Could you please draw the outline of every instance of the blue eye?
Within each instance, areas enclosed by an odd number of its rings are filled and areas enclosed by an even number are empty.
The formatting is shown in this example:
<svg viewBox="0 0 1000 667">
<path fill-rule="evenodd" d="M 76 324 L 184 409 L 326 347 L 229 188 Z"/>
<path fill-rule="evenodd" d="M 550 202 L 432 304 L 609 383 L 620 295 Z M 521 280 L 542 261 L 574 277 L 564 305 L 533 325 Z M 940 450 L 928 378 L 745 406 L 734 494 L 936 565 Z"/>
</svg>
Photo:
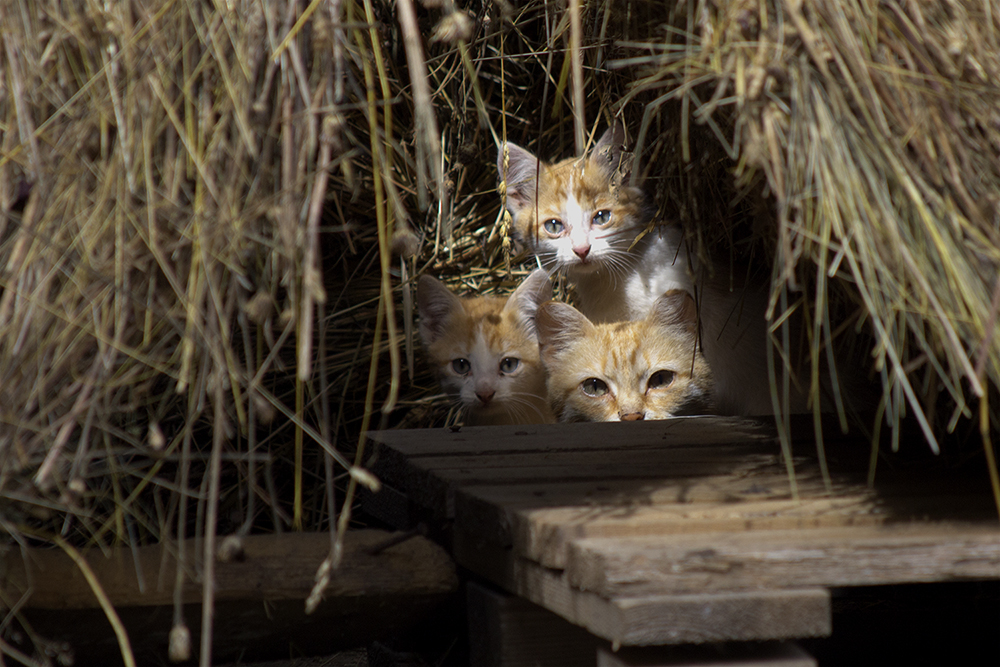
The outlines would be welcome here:
<svg viewBox="0 0 1000 667">
<path fill-rule="evenodd" d="M 611 221 L 611 210 L 602 209 L 595 213 L 592 219 L 592 224 L 596 226 L 603 226 L 607 224 Z"/>
<path fill-rule="evenodd" d="M 562 233 L 564 229 L 564 224 L 559 219 L 550 219 L 543 222 L 543 227 L 546 232 L 551 235 L 556 236 Z"/>
<path fill-rule="evenodd" d="M 505 357 L 500 363 L 499 369 L 503 373 L 510 373 L 518 368 L 520 364 L 520 359 L 511 357 Z"/>
<path fill-rule="evenodd" d="M 466 375 L 471 369 L 471 364 L 467 359 L 459 358 L 452 361 L 452 367 L 455 372 L 460 375 Z"/>
<path fill-rule="evenodd" d="M 581 383 L 581 387 L 584 393 L 589 396 L 596 397 L 602 396 L 608 393 L 608 387 L 605 382 L 597 378 L 588 378 Z"/>
</svg>

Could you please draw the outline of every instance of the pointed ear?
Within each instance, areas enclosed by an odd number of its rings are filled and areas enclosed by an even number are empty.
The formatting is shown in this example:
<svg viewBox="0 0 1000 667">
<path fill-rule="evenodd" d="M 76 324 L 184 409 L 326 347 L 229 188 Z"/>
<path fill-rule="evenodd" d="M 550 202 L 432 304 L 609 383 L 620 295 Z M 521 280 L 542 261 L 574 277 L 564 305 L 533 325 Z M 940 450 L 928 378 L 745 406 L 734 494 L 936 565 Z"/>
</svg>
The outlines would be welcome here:
<svg viewBox="0 0 1000 667">
<path fill-rule="evenodd" d="M 698 320 L 697 309 L 693 298 L 686 290 L 671 290 L 656 299 L 646 319 L 665 328 L 682 327 L 694 336 L 697 332 Z"/>
<path fill-rule="evenodd" d="M 625 148 L 625 130 L 623 125 L 617 121 L 607 129 L 592 150 L 591 157 L 600 164 L 613 172 L 619 169 L 622 154 Z"/>
<path fill-rule="evenodd" d="M 506 142 L 501 144 L 497 162 L 499 179 L 506 182 L 507 206 L 514 214 L 535 202 L 537 191 L 537 180 L 541 166 L 538 158 L 528 151 L 510 142 Z M 505 173 L 504 166 L 504 150 L 505 146 L 508 154 L 507 168 Z"/>
<path fill-rule="evenodd" d="M 441 336 L 448 317 L 454 310 L 461 307 L 461 300 L 445 287 L 443 283 L 428 275 L 423 275 L 418 279 L 417 294 L 418 311 L 420 316 L 419 332 L 425 346 L 429 346 Z"/>
<path fill-rule="evenodd" d="M 532 272 L 518 287 L 510 296 L 504 308 L 505 311 L 512 310 L 517 314 L 519 320 L 532 334 L 536 334 L 535 321 L 536 314 L 540 305 L 551 299 L 552 293 L 552 288 L 550 280 L 546 271 L 539 268 Z"/>
<path fill-rule="evenodd" d="M 540 352 L 543 362 L 547 365 L 553 362 L 556 356 L 589 331 L 594 326 L 584 315 L 568 304 L 555 301 L 549 301 L 540 306 L 536 314 L 535 321 L 536 331 L 540 347 Z"/>
</svg>

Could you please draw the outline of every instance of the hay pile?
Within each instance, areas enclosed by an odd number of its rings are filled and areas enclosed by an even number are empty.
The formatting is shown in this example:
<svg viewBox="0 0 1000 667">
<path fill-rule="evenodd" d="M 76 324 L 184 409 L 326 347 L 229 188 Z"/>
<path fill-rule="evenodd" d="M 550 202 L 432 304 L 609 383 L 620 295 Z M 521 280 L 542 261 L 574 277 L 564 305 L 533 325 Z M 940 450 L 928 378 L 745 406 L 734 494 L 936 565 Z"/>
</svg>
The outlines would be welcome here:
<svg viewBox="0 0 1000 667">
<path fill-rule="evenodd" d="M 872 368 L 881 378 L 887 423 L 916 414 L 930 443 L 967 424 L 987 437 L 1000 423 L 996 398 L 1000 383 L 1000 48 L 1000 6 L 984 2 L 907 3 L 819 0 L 553 3 L 351 0 L 303 3 L 259 0 L 92 3 L 11 2 L 2 14 L 0 108 L 0 493 L 5 533 L 46 541 L 60 535 L 79 545 L 156 542 L 192 534 L 327 527 L 342 505 L 333 480 L 347 470 L 347 493 L 366 476 L 349 462 L 366 427 L 441 423 L 446 409 L 414 348 L 410 279 L 426 271 L 481 293 L 511 287 L 522 274 L 500 221 L 494 164 L 497 140 L 507 138 L 550 158 L 573 154 L 617 114 L 630 126 L 643 174 L 665 220 L 683 223 L 696 252 L 752 259 L 773 275 L 775 319 L 796 308 L 810 314 L 814 341 L 828 341 L 851 329 L 870 334 Z"/>
<path fill-rule="evenodd" d="M 793 2 L 775 3 L 731 2 L 706 4 L 688 20 L 693 39 L 673 39 L 648 47 L 652 72 L 635 83 L 635 92 L 665 88 L 666 97 L 680 98 L 693 122 L 708 123 L 734 160 L 737 179 L 763 171 L 775 204 L 775 223 L 767 234 L 774 242 L 776 290 L 810 285 L 798 298 L 815 318 L 815 337 L 829 336 L 829 282 L 838 280 L 864 308 L 864 323 L 875 337 L 874 366 L 881 375 L 891 424 L 908 411 L 920 421 L 933 448 L 938 425 L 950 432 L 962 417 L 997 423 L 989 408 L 1000 377 L 1000 333 L 996 328 L 1000 303 L 1000 70 L 1000 9 L 989 3 L 959 2 L 935 3 Z"/>
<path fill-rule="evenodd" d="M 765 234 L 774 257 L 774 301 L 806 309 L 814 323 L 813 340 L 831 339 L 831 310 L 852 301 L 861 307 L 860 322 L 874 337 L 872 356 L 884 390 L 882 410 L 892 425 L 908 413 L 918 421 L 930 446 L 936 453 L 940 434 L 953 432 L 962 420 L 971 419 L 983 437 L 999 506 L 1000 492 L 989 432 L 998 426 L 997 391 L 1000 381 L 1000 150 L 1000 6 L 973 2 L 919 3 L 789 2 L 698 3 L 699 11 L 687 15 L 686 34 L 645 46 L 648 55 L 628 62 L 645 64 L 651 71 L 633 85 L 634 93 L 657 91 L 660 100 L 680 99 L 684 121 L 706 124 L 733 159 L 735 177 L 745 182 L 763 172 L 776 209 Z"/>
<path fill-rule="evenodd" d="M 301 47 L 292 43 L 279 64 L 269 60 L 294 18 L 282 3 L 248 3 L 241 14 L 194 1 L 167 3 L 46 3 L 4 13 L 3 155 L 0 164 L 2 276 L 0 280 L 0 442 L 3 496 L 21 501 L 25 514 L 7 517 L 11 529 L 50 500 L 68 511 L 62 534 L 78 531 L 99 542 L 157 539 L 171 532 L 166 515 L 147 516 L 139 499 L 146 487 L 190 486 L 192 468 L 212 467 L 211 506 L 219 499 L 219 472 L 224 452 L 246 475 L 261 455 L 251 425 L 285 408 L 303 413 L 303 406 L 277 394 L 269 376 L 298 368 L 297 382 L 311 380 L 316 304 L 326 300 L 320 274 L 319 229 L 328 174 L 338 177 L 351 155 L 335 149 L 345 130 L 333 98 L 332 81 L 303 70 Z M 258 492 L 239 488 L 247 502 Z"/>
</svg>

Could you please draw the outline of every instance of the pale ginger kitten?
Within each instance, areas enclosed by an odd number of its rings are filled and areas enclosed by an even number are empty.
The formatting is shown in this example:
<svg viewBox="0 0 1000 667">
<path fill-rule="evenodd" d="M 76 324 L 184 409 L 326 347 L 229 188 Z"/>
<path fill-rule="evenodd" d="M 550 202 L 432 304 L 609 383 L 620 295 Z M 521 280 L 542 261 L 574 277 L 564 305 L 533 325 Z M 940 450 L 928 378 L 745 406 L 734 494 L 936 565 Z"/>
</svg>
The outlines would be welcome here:
<svg viewBox="0 0 1000 667">
<path fill-rule="evenodd" d="M 481 297 L 459 298 L 439 281 L 426 275 L 419 278 L 417 296 L 420 319 L 420 334 L 428 356 L 444 390 L 455 399 L 464 411 L 466 425 L 550 423 L 555 421 L 546 399 L 545 379 L 534 328 L 534 318 L 539 305 L 551 297 L 551 284 L 545 270 L 537 269 L 508 297 Z"/>
<path fill-rule="evenodd" d="M 659 297 L 669 290 L 683 290 L 698 297 L 699 333 L 704 356 L 713 372 L 715 411 L 720 414 L 769 414 L 774 412 L 767 365 L 766 285 L 730 286 L 726 280 L 729 270 L 690 266 L 678 226 L 656 226 L 643 236 L 652 219 L 653 207 L 642 190 L 625 184 L 630 168 L 624 149 L 624 131 L 618 124 L 607 131 L 587 155 L 549 165 L 517 145 L 506 143 L 507 166 L 502 145 L 497 163 L 501 179 L 506 181 L 506 204 L 513 218 L 514 237 L 531 250 L 548 270 L 563 270 L 576 289 L 580 311 L 594 323 L 644 319 Z M 806 410 L 806 396 L 793 390 L 788 407 L 794 412 Z"/>
<path fill-rule="evenodd" d="M 692 297 L 680 289 L 661 295 L 644 319 L 614 323 L 594 324 L 581 313 L 567 304 L 551 301 L 541 306 L 535 318 L 542 359 L 548 375 L 548 395 L 554 413 L 560 421 L 628 421 L 669 418 L 689 414 L 704 413 L 711 404 L 712 382 L 709 366 L 698 351 L 696 311 Z"/>
</svg>

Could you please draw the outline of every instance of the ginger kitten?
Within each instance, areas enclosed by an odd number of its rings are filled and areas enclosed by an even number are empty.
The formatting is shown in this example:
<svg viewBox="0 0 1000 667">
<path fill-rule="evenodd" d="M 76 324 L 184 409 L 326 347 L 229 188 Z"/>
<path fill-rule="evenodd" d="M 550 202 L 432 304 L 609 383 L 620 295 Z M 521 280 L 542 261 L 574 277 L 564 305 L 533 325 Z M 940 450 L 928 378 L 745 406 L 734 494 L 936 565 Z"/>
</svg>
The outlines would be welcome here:
<svg viewBox="0 0 1000 667">
<path fill-rule="evenodd" d="M 506 175 L 507 207 L 512 216 L 516 238 L 539 258 L 546 269 L 563 270 L 576 289 L 580 312 L 595 323 L 644 319 L 659 297 L 670 290 L 683 290 L 698 297 L 698 334 L 714 379 L 714 410 L 719 414 L 757 415 L 774 413 L 767 363 L 767 284 L 729 285 L 729 268 L 690 265 L 679 227 L 658 225 L 642 236 L 653 216 L 653 207 L 642 190 L 624 184 L 630 168 L 624 149 L 624 129 L 617 125 L 606 131 L 590 153 L 549 165 L 517 145 L 506 143 L 507 165 L 504 169 L 504 146 L 499 152 L 498 167 L 501 180 Z M 807 396 L 794 385 L 787 408 L 794 413 L 807 410 Z"/>
<path fill-rule="evenodd" d="M 623 153 L 624 131 L 620 124 L 608 129 L 588 154 L 553 164 L 543 162 L 526 150 L 514 144 L 506 143 L 507 166 L 505 171 L 503 145 L 498 156 L 498 173 L 506 182 L 507 207 L 512 216 L 515 238 L 537 256 L 545 268 L 563 270 L 576 287 L 581 311 L 594 321 L 607 322 L 643 318 L 659 296 L 670 290 L 679 289 L 694 293 L 685 253 L 681 251 L 682 234 L 678 227 L 657 226 L 639 239 L 652 220 L 653 208 L 642 190 L 625 184 L 631 165 L 627 154 Z"/>
<path fill-rule="evenodd" d="M 673 290 L 661 296 L 643 319 L 616 323 L 594 324 L 581 313 L 567 304 L 551 301 L 542 305 L 536 314 L 536 325 L 543 363 L 548 374 L 547 389 L 553 411 L 560 421 L 629 421 L 667 418 L 706 411 L 711 402 L 712 380 L 708 365 L 697 348 L 697 317 L 693 299 L 683 290 Z"/>
<path fill-rule="evenodd" d="M 534 318 L 539 305 L 551 297 L 551 285 L 545 270 L 537 269 L 508 297 L 481 297 L 459 298 L 439 281 L 426 275 L 419 279 L 417 293 L 421 337 L 431 365 L 436 371 L 443 389 L 456 400 L 465 413 L 467 425 L 550 423 L 555 421 L 546 399 L 544 370 L 540 362 L 534 327 Z"/>
</svg>

